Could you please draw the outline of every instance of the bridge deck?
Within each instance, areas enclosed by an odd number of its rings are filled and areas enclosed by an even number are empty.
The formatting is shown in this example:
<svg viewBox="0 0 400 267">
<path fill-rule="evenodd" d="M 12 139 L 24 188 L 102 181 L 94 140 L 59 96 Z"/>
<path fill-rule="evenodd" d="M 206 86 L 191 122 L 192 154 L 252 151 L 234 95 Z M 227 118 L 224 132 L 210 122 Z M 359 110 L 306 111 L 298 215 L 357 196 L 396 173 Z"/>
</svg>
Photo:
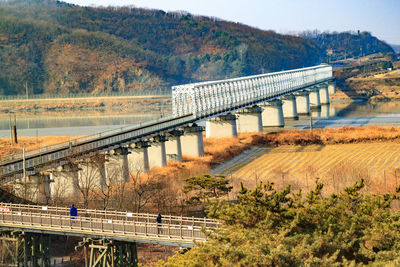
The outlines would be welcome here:
<svg viewBox="0 0 400 267">
<path fill-rule="evenodd" d="M 195 246 L 194 241 L 200 242 L 205 241 L 207 238 L 202 229 L 209 231 L 220 227 L 220 223 L 206 218 L 197 218 L 170 216 L 163 216 L 162 224 L 157 224 L 155 220 L 156 215 L 125 212 L 89 210 L 82 209 L 78 211 L 78 217 L 69 217 L 67 208 L 25 205 L 5 203 L 0 206 L 0 229 L 7 230 L 17 230 L 29 232 L 35 232 L 59 235 L 81 236 L 97 238 L 104 238 L 115 240 L 160 244 L 188 247 Z"/>
</svg>

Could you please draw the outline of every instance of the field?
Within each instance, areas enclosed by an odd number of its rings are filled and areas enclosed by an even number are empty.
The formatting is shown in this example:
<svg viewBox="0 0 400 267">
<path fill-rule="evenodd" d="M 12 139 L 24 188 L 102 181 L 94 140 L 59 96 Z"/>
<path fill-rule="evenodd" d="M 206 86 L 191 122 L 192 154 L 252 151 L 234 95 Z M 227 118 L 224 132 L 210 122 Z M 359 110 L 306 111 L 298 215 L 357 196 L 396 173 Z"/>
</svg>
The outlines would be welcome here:
<svg viewBox="0 0 400 267">
<path fill-rule="evenodd" d="M 381 142 L 346 144 L 311 145 L 306 146 L 286 145 L 275 147 L 258 147 L 235 163 L 226 165 L 218 172 L 229 176 L 237 186 L 241 181 L 246 185 L 252 187 L 259 181 L 271 181 L 281 188 L 290 184 L 296 190 L 300 189 L 306 191 L 312 188 L 317 181 L 323 182 L 327 192 L 336 192 L 362 178 L 366 180 L 367 190 L 376 193 L 384 191 L 393 191 L 400 181 L 400 142 L 385 141 Z"/>
</svg>

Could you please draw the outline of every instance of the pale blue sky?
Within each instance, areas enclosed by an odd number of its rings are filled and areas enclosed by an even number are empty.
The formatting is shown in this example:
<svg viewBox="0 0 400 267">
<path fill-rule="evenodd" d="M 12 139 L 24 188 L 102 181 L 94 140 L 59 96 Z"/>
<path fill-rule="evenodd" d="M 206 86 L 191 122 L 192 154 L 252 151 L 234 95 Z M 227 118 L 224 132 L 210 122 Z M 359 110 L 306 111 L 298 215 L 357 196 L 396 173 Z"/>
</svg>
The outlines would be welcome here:
<svg viewBox="0 0 400 267">
<path fill-rule="evenodd" d="M 229 21 L 239 22 L 266 30 L 274 30 L 281 33 L 292 31 L 313 30 L 345 31 L 352 30 L 368 31 L 379 38 L 391 44 L 400 44 L 400 0 L 281 0 L 164 0 L 67 0 L 66 2 L 84 6 L 96 5 L 107 6 L 130 6 L 158 9 L 166 11 L 175 11 L 182 10 L 198 15 L 214 16 Z"/>
</svg>

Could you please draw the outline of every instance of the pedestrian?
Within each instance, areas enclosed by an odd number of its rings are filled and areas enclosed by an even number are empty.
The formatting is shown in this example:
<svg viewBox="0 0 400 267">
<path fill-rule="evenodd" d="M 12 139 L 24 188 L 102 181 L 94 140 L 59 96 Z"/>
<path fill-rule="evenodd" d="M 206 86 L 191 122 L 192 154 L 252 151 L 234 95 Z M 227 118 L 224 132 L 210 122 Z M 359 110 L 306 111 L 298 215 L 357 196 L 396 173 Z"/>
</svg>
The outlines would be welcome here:
<svg viewBox="0 0 400 267">
<path fill-rule="evenodd" d="M 156 219 L 158 231 L 158 234 L 160 234 L 162 229 L 161 230 L 162 217 L 160 213 L 158 213 Z"/>
<path fill-rule="evenodd" d="M 73 203 L 70 208 L 70 213 L 71 219 L 73 219 L 78 216 L 77 209 L 74 205 Z"/>
</svg>

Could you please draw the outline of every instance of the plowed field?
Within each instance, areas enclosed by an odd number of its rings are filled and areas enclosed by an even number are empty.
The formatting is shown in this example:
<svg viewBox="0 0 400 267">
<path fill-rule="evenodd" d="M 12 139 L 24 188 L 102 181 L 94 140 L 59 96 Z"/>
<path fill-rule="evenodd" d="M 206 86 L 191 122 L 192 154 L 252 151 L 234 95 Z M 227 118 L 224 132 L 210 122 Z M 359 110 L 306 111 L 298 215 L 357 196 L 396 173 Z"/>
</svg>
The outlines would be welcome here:
<svg viewBox="0 0 400 267">
<path fill-rule="evenodd" d="M 260 181 L 273 181 L 279 188 L 290 184 L 296 189 L 306 190 L 312 187 L 316 181 L 321 181 L 331 190 L 338 191 L 362 178 L 365 178 L 368 189 L 375 192 L 382 190 L 393 190 L 400 180 L 400 142 L 378 142 L 376 143 L 341 144 L 333 145 L 319 145 L 299 146 L 285 145 L 277 147 L 260 147 L 255 149 L 250 153 L 218 170 L 218 173 L 230 176 L 234 184 L 241 181 L 250 186 Z"/>
</svg>

